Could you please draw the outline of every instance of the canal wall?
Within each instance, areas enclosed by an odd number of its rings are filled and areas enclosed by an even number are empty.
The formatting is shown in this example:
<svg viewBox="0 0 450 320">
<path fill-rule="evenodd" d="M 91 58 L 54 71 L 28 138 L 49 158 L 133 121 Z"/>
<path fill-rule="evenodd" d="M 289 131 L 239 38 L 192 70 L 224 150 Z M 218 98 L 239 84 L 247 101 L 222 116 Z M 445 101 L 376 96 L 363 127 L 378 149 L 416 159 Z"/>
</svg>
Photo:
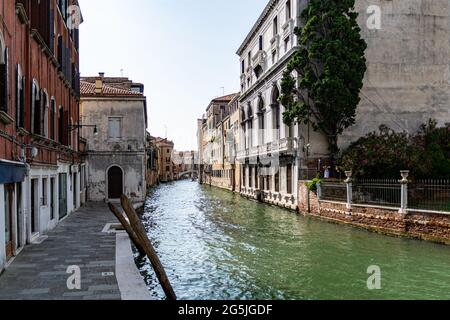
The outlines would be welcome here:
<svg viewBox="0 0 450 320">
<path fill-rule="evenodd" d="M 307 185 L 308 181 L 300 181 L 299 186 L 298 205 L 300 213 L 306 216 L 310 216 L 332 222 L 345 224 L 366 229 L 370 231 L 390 235 L 408 237 L 423 240 L 436 242 L 450 245 L 450 216 L 442 214 L 432 214 L 418 211 L 413 213 L 403 214 L 399 213 L 399 208 L 354 205 L 351 209 L 347 209 L 347 204 L 342 202 L 324 201 L 319 201 L 317 195 L 313 192 L 309 191 Z"/>
</svg>

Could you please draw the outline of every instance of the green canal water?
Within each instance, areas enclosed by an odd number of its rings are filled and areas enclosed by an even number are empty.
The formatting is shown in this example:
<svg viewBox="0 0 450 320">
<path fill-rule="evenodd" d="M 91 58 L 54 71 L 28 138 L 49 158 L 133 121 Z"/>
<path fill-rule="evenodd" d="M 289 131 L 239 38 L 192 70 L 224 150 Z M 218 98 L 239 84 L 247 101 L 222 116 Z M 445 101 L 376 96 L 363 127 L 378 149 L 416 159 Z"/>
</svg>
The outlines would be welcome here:
<svg viewBox="0 0 450 320">
<path fill-rule="evenodd" d="M 149 195 L 143 220 L 177 294 L 180 299 L 218 300 L 255 299 L 450 299 L 450 247 L 420 241 L 384 236 L 345 226 L 332 224 L 300 216 L 292 212 L 247 200 L 232 193 L 200 185 L 194 182 L 183 181 L 158 187 Z M 136 259 L 152 294 L 157 298 L 163 299 L 164 295 L 150 266 L 147 261 Z M 368 268 L 375 265 L 381 269 L 381 290 L 371 290 L 367 289 Z"/>
</svg>

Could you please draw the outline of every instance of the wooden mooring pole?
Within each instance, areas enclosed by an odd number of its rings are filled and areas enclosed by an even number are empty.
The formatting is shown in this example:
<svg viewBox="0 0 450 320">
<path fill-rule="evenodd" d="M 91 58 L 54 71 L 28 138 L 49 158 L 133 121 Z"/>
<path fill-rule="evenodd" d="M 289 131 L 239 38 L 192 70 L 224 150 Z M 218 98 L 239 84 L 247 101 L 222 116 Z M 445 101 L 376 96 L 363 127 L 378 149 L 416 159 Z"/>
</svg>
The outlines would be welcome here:
<svg viewBox="0 0 450 320">
<path fill-rule="evenodd" d="M 131 238 L 137 245 L 138 250 L 142 250 L 146 254 L 150 261 L 158 279 L 168 300 L 178 300 L 161 262 L 147 235 L 147 232 L 130 201 L 125 195 L 122 195 L 121 200 L 121 204 L 124 211 L 128 218 L 129 222 L 124 218 L 112 204 L 109 205 L 110 209 L 119 220 Z"/>
</svg>

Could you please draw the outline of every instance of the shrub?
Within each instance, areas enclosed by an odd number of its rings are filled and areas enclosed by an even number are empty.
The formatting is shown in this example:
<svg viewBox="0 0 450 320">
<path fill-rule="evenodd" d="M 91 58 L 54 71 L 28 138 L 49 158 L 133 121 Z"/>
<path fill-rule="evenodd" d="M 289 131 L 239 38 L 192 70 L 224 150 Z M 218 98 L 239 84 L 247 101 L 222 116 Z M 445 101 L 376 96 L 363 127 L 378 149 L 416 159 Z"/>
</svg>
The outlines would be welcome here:
<svg viewBox="0 0 450 320">
<path fill-rule="evenodd" d="M 340 155 L 339 165 L 341 171 L 348 170 L 352 170 L 355 177 L 376 178 L 399 178 L 400 170 L 410 170 L 412 178 L 428 178 L 443 179 L 450 178 L 450 123 L 443 127 L 439 128 L 436 121 L 431 120 L 426 124 L 422 125 L 419 132 L 415 136 L 409 136 L 406 132 L 398 133 L 385 126 L 381 126 L 378 132 L 373 132 L 353 143 Z"/>
</svg>

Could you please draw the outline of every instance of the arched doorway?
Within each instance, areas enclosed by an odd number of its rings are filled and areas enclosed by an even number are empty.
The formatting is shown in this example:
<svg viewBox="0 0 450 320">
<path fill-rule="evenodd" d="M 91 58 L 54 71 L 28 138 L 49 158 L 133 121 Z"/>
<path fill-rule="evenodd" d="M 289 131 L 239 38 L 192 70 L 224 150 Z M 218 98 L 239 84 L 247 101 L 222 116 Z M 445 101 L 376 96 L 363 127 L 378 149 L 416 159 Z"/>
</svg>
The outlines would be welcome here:
<svg viewBox="0 0 450 320">
<path fill-rule="evenodd" d="M 108 169 L 108 199 L 118 199 L 122 196 L 123 192 L 123 172 L 121 168 L 117 166 L 114 166 Z"/>
</svg>

